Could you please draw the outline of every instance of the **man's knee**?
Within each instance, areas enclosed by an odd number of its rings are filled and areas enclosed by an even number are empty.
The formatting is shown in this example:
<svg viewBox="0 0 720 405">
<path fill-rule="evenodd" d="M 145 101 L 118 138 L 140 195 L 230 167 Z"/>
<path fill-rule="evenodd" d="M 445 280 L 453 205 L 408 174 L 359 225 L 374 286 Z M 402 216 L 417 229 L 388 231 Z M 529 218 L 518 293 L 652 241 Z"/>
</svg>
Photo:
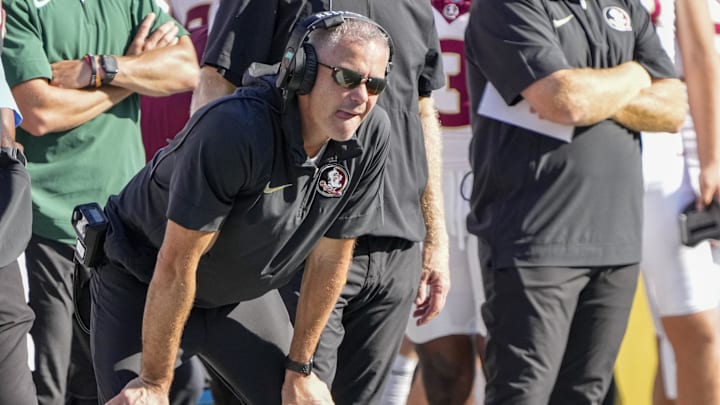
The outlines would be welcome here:
<svg viewBox="0 0 720 405">
<path fill-rule="evenodd" d="M 426 343 L 417 345 L 417 349 L 423 374 L 423 381 L 426 387 L 427 395 L 430 403 L 463 403 L 468 397 L 472 396 L 475 376 L 475 356 L 472 337 L 467 335 L 454 335 L 435 339 Z"/>
<path fill-rule="evenodd" d="M 662 321 L 667 336 L 672 345 L 677 357 L 681 357 L 685 354 L 692 354 L 710 349 L 717 350 L 720 344 L 718 313 L 718 309 L 713 309 L 698 313 L 687 315 L 664 317 Z"/>
</svg>

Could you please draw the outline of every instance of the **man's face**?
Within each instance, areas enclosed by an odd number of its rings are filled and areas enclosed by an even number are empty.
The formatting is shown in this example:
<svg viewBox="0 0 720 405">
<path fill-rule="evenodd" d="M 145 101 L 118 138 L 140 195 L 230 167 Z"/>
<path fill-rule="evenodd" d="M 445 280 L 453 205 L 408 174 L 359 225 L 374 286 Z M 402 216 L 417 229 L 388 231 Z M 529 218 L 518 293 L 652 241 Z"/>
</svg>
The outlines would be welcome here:
<svg viewBox="0 0 720 405">
<path fill-rule="evenodd" d="M 375 105 L 379 95 L 369 94 L 364 83 L 352 89 L 344 88 L 333 79 L 333 70 L 326 66 L 318 65 L 315 83 L 309 94 L 297 97 L 301 114 L 303 136 L 306 146 L 312 146 L 323 143 L 328 139 L 343 141 L 350 139 L 364 119 Z M 359 43 L 349 44 L 342 42 L 335 47 L 318 49 L 318 61 L 326 65 L 350 69 L 366 77 L 384 78 L 388 57 L 388 50 L 381 42 Z"/>
</svg>

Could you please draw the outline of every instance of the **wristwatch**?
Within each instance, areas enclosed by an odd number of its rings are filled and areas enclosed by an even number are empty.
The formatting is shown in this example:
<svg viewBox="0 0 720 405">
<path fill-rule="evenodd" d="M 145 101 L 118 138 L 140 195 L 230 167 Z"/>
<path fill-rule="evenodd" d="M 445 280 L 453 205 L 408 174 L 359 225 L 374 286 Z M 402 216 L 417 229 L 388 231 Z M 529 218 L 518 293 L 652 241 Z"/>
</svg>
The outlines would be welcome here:
<svg viewBox="0 0 720 405">
<path fill-rule="evenodd" d="M 312 357 L 308 363 L 301 362 L 297 362 L 290 359 L 289 356 L 286 356 L 285 361 L 285 368 L 291 371 L 299 373 L 307 376 L 312 373 L 313 365 L 313 360 Z"/>
<path fill-rule="evenodd" d="M 111 83 L 119 71 L 116 58 L 112 55 L 100 55 L 100 61 L 102 69 L 104 72 L 102 79 L 102 84 L 107 84 Z"/>
</svg>

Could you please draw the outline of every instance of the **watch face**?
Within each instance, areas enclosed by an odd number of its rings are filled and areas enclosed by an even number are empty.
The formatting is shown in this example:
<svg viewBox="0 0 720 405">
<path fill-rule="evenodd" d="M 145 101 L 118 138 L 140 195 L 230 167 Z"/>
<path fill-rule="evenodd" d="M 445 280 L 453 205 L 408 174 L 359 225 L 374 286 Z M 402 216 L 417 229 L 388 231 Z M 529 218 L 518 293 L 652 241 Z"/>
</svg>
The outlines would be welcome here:
<svg viewBox="0 0 720 405">
<path fill-rule="evenodd" d="M 101 67 L 104 72 L 102 79 L 102 84 L 108 84 L 112 82 L 118 72 L 117 61 L 115 57 L 111 55 L 101 55 L 100 58 Z"/>
<path fill-rule="evenodd" d="M 115 57 L 113 56 L 107 55 L 103 55 L 101 58 L 101 63 L 104 71 L 108 73 L 116 74 L 118 72 L 117 61 Z"/>
</svg>

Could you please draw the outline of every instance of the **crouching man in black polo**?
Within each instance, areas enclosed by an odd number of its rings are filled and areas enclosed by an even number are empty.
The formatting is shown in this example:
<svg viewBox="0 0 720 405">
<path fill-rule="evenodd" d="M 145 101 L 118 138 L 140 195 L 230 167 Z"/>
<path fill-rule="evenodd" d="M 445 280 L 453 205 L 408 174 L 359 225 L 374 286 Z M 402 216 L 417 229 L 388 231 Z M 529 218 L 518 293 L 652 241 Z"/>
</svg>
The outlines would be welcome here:
<svg viewBox="0 0 720 405">
<path fill-rule="evenodd" d="M 392 50 L 387 32 L 367 18 L 348 12 L 325 12 L 308 17 L 292 35 L 277 75 L 262 76 L 249 74 L 239 91 L 199 110 L 180 133 L 116 196 L 111 197 L 104 210 L 110 222 L 105 247 L 106 262 L 98 268 L 91 282 L 92 299 L 91 340 L 101 400 L 114 404 L 152 403 L 167 404 L 174 368 L 196 354 L 223 380 L 234 393 L 248 403 L 332 403 L 328 389 L 312 372 L 312 358 L 321 332 L 343 286 L 356 237 L 367 233 L 382 221 L 380 208 L 383 171 L 388 149 L 389 125 L 385 111 L 373 108 L 385 86 Z M 266 293 L 286 283 L 306 260 L 305 273 L 294 331 L 276 292 Z"/>
</svg>

